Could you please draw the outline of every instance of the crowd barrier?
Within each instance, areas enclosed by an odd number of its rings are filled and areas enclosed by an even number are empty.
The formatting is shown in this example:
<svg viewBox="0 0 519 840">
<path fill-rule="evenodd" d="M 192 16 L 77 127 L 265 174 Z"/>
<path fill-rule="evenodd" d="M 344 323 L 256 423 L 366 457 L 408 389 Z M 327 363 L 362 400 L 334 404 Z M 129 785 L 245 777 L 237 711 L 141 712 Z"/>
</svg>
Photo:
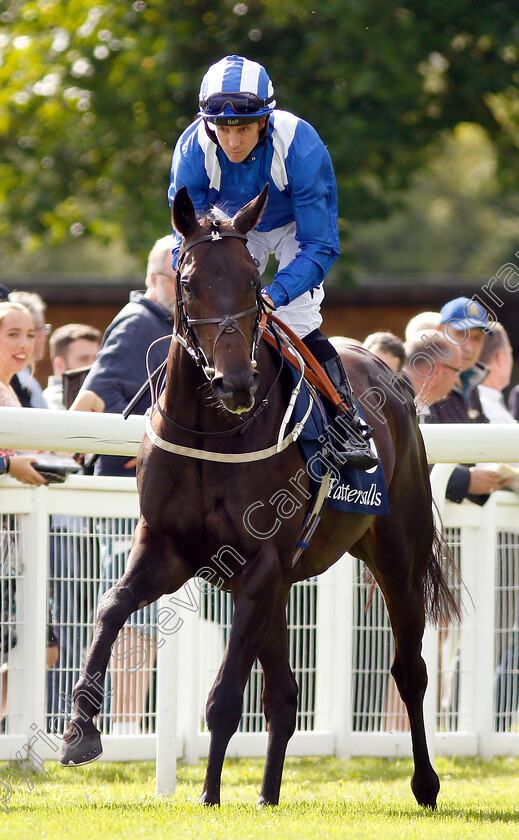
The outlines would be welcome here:
<svg viewBox="0 0 519 840">
<path fill-rule="evenodd" d="M 35 762 L 56 758 L 70 710 L 70 694 L 92 636 L 96 606 L 100 594 L 121 574 L 139 509 L 134 480 L 71 476 L 65 484 L 31 489 L 5 477 L 0 480 L 0 511 L 2 634 L 2 673 L 7 685 L 7 713 L 0 741 L 0 760 L 31 756 Z M 463 605 L 463 619 L 450 628 L 427 628 L 423 645 L 430 678 L 425 700 L 426 724 L 432 753 L 490 756 L 519 753 L 519 503 L 516 494 L 499 491 L 481 508 L 466 502 L 461 505 L 446 503 L 443 512 L 445 532 L 462 579 L 451 581 Z M 347 554 L 324 575 L 294 586 L 288 608 L 291 664 L 300 688 L 297 729 L 289 745 L 289 755 L 354 755 L 407 756 L 412 753 L 407 723 L 389 671 L 392 657 L 392 639 L 383 600 L 364 578 L 362 564 Z M 164 793 L 174 789 L 174 762 L 181 757 L 189 763 L 207 755 L 209 739 L 204 720 L 205 700 L 221 660 L 232 618 L 231 596 L 192 580 L 177 593 L 164 596 L 157 606 L 133 615 L 114 644 L 100 719 L 106 760 L 157 759 L 157 791 Z M 265 722 L 261 710 L 261 675 L 256 666 L 247 687 L 242 721 L 229 746 L 228 756 L 264 755 L 266 744 Z M 60 644 L 60 658 L 52 668 L 45 667 L 49 620 L 53 625 Z M 433 473 L 437 499 L 443 499 L 445 482 L 453 466 L 437 465 Z M 498 447 L 493 449 L 496 460 L 506 460 Z"/>
</svg>

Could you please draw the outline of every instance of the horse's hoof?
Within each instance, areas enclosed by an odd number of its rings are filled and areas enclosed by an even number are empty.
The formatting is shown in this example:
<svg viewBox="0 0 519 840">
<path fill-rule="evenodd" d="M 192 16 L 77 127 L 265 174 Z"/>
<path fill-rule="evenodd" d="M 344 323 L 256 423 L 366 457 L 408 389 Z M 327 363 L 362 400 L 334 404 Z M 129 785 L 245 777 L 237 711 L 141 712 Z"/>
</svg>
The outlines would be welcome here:
<svg viewBox="0 0 519 840">
<path fill-rule="evenodd" d="M 270 800 L 261 795 L 258 800 L 257 803 L 257 807 L 260 808 L 276 806 L 279 803 Z"/>
<path fill-rule="evenodd" d="M 102 754 L 101 736 L 99 732 L 92 724 L 85 733 L 77 724 L 73 724 L 72 734 L 68 736 L 67 740 L 64 739 L 62 749 L 58 761 L 60 765 L 67 766 L 80 766 L 94 761 L 100 758 Z"/>
<path fill-rule="evenodd" d="M 220 800 L 219 796 L 210 797 L 208 793 L 204 791 L 198 799 L 199 803 L 207 807 L 216 807 L 220 806 Z"/>
<path fill-rule="evenodd" d="M 416 799 L 419 805 L 433 810 L 437 810 L 437 797 L 440 787 L 439 779 L 433 770 L 433 775 L 429 780 L 429 784 L 419 784 L 414 774 L 411 780 L 411 788 Z"/>
</svg>

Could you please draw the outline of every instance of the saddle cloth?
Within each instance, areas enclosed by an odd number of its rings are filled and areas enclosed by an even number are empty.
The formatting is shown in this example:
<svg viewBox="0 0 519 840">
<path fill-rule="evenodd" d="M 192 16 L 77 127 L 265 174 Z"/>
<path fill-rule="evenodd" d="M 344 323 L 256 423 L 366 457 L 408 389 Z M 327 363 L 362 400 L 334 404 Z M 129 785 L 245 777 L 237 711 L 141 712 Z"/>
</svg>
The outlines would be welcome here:
<svg viewBox="0 0 519 840">
<path fill-rule="evenodd" d="M 330 469 L 330 463 L 326 456 L 326 446 L 329 436 L 327 429 L 331 424 L 322 401 L 318 395 L 313 392 L 314 406 L 298 439 L 299 444 L 310 480 L 310 491 L 313 495 L 317 494 L 323 477 L 330 472 L 330 485 L 325 505 L 334 510 L 364 514 L 386 515 L 390 513 L 386 482 L 381 460 L 378 465 L 367 471 L 362 471 L 349 467 Z M 303 418 L 308 408 L 310 396 L 306 382 L 302 382 L 302 387 L 295 404 L 293 420 L 297 422 Z M 284 367 L 290 374 L 294 385 L 299 379 L 300 373 L 284 358 Z M 373 438 L 371 444 L 373 451 L 378 455 Z M 364 419 L 361 407 L 357 404 L 358 411 Z"/>
</svg>

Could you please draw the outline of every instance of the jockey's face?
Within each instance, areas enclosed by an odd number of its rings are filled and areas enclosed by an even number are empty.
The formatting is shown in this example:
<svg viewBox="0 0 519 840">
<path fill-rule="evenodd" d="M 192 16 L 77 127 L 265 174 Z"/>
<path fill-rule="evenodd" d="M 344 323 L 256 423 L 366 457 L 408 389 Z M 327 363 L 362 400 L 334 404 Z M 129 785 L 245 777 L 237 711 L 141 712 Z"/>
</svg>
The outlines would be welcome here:
<svg viewBox="0 0 519 840">
<path fill-rule="evenodd" d="M 215 128 L 217 139 L 222 149 L 229 160 L 234 163 L 239 163 L 244 161 L 250 154 L 257 144 L 259 140 L 260 133 L 265 124 L 266 117 L 258 121 L 241 125 L 230 126 L 228 125 L 216 125 Z"/>
</svg>

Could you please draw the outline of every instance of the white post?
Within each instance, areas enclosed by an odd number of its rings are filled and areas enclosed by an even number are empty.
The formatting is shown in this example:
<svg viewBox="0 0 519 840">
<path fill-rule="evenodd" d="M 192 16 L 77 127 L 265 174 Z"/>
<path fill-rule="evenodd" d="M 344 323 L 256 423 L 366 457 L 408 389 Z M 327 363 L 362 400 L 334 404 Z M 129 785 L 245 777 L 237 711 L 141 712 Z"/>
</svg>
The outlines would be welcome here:
<svg viewBox="0 0 519 840">
<path fill-rule="evenodd" d="M 202 620 L 199 607 L 197 611 L 187 610 L 181 610 L 183 623 L 177 634 L 179 647 L 178 656 L 178 677 L 179 699 L 178 717 L 179 733 L 183 740 L 183 758 L 186 764 L 195 765 L 199 758 L 199 716 L 198 712 L 200 704 L 199 691 L 201 655 L 201 626 Z M 201 594 L 194 581 L 189 582 L 191 591 L 198 600 L 199 606 L 201 601 Z"/>
<path fill-rule="evenodd" d="M 334 690 L 334 678 L 336 671 L 336 665 L 333 654 L 335 646 L 335 638 L 336 628 L 334 618 L 334 612 L 336 581 L 336 566 L 333 566 L 317 578 L 317 609 L 316 632 L 316 678 L 315 701 L 315 731 L 332 731 L 332 718 Z"/>
<path fill-rule="evenodd" d="M 494 734 L 494 705 L 493 701 L 494 679 L 495 589 L 496 504 L 496 497 L 491 495 L 481 512 L 481 526 L 479 530 L 476 549 L 478 556 L 467 558 L 466 562 L 474 562 L 479 570 L 478 584 L 474 599 L 477 617 L 476 630 L 477 667 L 475 677 L 476 728 L 479 734 L 479 751 L 482 758 L 488 760 L 493 756 Z"/>
<path fill-rule="evenodd" d="M 337 756 L 347 758 L 351 752 L 352 712 L 352 670 L 353 572 L 356 561 L 351 555 L 346 554 L 333 566 L 333 577 L 334 592 L 333 616 L 334 636 L 332 650 L 332 701 L 331 716 Z"/>
<path fill-rule="evenodd" d="M 157 723 L 156 796 L 169 796 L 174 793 L 176 785 L 177 723 L 177 676 L 178 648 L 177 633 L 166 636 L 166 642 L 159 648 L 157 658 Z M 162 608 L 169 609 L 168 595 L 163 595 L 159 602 L 159 612 Z"/>
<path fill-rule="evenodd" d="M 9 716 L 10 725 L 15 731 L 26 735 L 26 746 L 20 757 L 24 759 L 28 755 L 33 766 L 38 766 L 31 757 L 31 738 L 34 745 L 33 753 L 37 753 L 35 731 L 45 729 L 46 687 L 45 677 L 46 669 L 46 648 L 48 613 L 47 578 L 48 558 L 48 516 L 47 512 L 48 488 L 31 489 L 31 513 L 20 516 L 22 553 L 24 566 L 22 587 L 16 591 L 18 629 L 19 639 L 12 656 L 13 671 L 8 676 L 9 707 L 14 710 Z M 16 697 L 16 706 L 12 705 Z"/>
</svg>

